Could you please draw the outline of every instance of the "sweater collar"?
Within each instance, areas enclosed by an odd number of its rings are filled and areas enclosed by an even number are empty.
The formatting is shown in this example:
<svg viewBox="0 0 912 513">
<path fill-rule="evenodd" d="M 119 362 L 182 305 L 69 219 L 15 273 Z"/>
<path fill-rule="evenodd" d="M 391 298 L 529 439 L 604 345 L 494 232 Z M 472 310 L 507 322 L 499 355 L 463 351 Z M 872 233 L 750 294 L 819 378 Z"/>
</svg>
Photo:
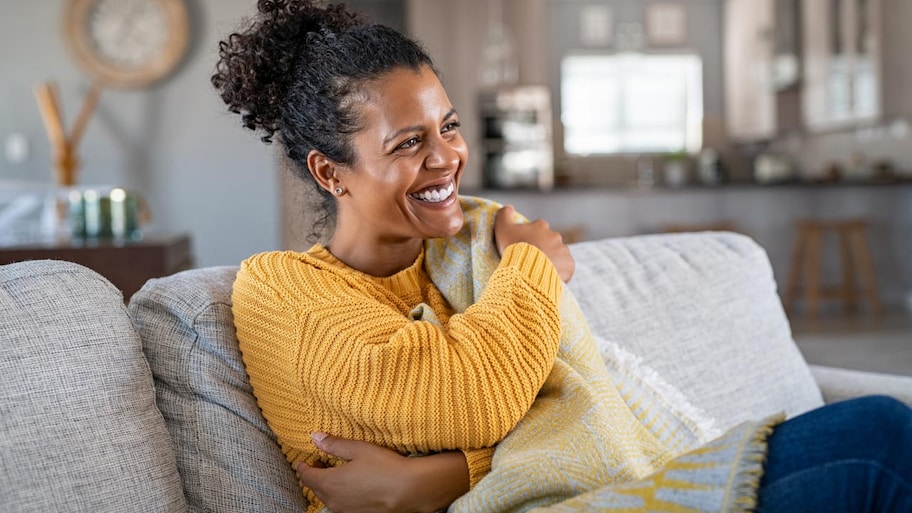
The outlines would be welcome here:
<svg viewBox="0 0 912 513">
<path fill-rule="evenodd" d="M 384 277 L 373 276 L 350 267 L 334 255 L 322 244 L 317 243 L 307 251 L 308 255 L 336 269 L 355 275 L 372 282 L 392 292 L 398 296 L 421 290 L 423 284 L 430 281 L 424 268 L 425 250 L 423 246 L 415 261 L 408 267 L 390 276 Z"/>
</svg>

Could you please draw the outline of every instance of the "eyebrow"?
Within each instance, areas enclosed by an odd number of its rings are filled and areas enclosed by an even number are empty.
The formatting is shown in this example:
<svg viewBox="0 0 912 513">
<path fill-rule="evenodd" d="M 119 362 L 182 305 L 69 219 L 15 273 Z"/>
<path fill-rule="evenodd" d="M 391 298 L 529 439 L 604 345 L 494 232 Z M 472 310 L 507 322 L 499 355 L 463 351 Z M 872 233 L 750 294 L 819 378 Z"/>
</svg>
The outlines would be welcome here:
<svg viewBox="0 0 912 513">
<path fill-rule="evenodd" d="M 401 135 L 409 132 L 422 130 L 423 126 L 419 125 L 414 125 L 412 126 L 404 127 L 396 131 L 384 139 L 383 143 L 385 147 L 386 146 L 396 139 Z M 443 119 L 446 120 L 452 117 L 457 114 L 456 108 L 451 108 L 451 110 L 447 112 Z"/>
</svg>

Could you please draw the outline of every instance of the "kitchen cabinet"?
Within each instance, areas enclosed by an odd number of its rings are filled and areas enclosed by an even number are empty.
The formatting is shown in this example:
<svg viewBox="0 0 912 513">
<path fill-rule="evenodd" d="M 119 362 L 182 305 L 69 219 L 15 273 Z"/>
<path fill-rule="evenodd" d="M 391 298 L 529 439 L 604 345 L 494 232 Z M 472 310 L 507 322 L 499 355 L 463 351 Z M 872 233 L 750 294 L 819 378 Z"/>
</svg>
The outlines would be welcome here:
<svg viewBox="0 0 912 513">
<path fill-rule="evenodd" d="M 802 114 L 805 126 L 811 131 L 818 131 L 844 128 L 879 120 L 882 115 L 882 92 L 881 45 L 882 35 L 881 0 L 802 0 L 803 66 Z"/>
<path fill-rule="evenodd" d="M 726 122 L 729 136 L 736 141 L 770 140 L 783 132 L 802 128 L 800 109 L 801 56 L 799 0 L 728 0 L 725 4 L 725 36 L 724 72 L 726 99 Z"/>
<path fill-rule="evenodd" d="M 479 100 L 483 130 L 482 139 L 484 186 L 492 188 L 526 188 L 547 190 L 553 186 L 554 171 L 551 128 L 552 120 L 549 90 L 542 86 L 518 86 L 501 88 L 483 92 Z"/>
<path fill-rule="evenodd" d="M 726 123 L 729 136 L 735 140 L 769 139 L 776 132 L 776 97 L 773 85 L 773 77 L 775 6 L 773 0 L 727 0 L 724 6 L 724 39 L 725 43 L 724 64 Z"/>
<path fill-rule="evenodd" d="M 909 48 L 912 48 L 912 31 L 909 26 L 912 22 L 912 3 L 908 0 L 880 0 L 881 18 L 881 27 L 880 49 L 881 53 L 882 105 L 884 119 L 892 119 L 912 116 L 912 66 L 909 59 Z"/>
</svg>

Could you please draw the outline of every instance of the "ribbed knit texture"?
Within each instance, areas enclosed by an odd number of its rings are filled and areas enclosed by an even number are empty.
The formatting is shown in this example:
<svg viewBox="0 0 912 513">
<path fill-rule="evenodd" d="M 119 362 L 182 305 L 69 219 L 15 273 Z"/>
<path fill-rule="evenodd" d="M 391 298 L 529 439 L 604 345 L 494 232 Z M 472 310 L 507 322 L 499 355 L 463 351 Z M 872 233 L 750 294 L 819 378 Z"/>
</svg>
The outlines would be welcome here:
<svg viewBox="0 0 912 513">
<path fill-rule="evenodd" d="M 472 306 L 457 314 L 426 273 L 424 251 L 410 267 L 390 277 L 373 277 L 351 269 L 318 244 L 305 253 L 273 252 L 256 255 L 243 262 L 233 289 L 233 312 L 243 358 L 257 401 L 290 462 L 340 464 L 336 459 L 317 450 L 309 436 L 314 430 L 377 444 L 408 454 L 422 454 L 446 450 L 464 450 L 470 471 L 470 482 L 473 486 L 489 471 L 494 444 L 503 439 L 530 408 L 554 362 L 561 334 L 559 305 L 563 285 L 550 261 L 539 249 L 525 243 L 508 247 L 486 281 L 486 290 Z M 323 507 L 314 494 L 305 489 L 312 512 Z"/>
</svg>

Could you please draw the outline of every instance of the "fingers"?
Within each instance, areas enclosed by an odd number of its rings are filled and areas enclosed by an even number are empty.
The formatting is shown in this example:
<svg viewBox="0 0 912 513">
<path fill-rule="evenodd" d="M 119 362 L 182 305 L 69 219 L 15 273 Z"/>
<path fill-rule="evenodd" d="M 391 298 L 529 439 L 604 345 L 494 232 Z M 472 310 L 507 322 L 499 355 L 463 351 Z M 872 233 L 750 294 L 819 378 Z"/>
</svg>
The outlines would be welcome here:
<svg viewBox="0 0 912 513">
<path fill-rule="evenodd" d="M 565 282 L 569 281 L 575 271 L 575 263 L 560 233 L 552 229 L 547 221 L 540 219 L 527 223 L 517 222 L 520 217 L 516 213 L 512 205 L 505 205 L 498 210 L 495 217 L 494 234 L 495 244 L 501 256 L 509 245 L 518 242 L 525 242 L 535 246 L 545 253 L 554 265 L 561 279 Z"/>
<path fill-rule="evenodd" d="M 303 462 L 300 462 L 294 466 L 297 472 L 300 483 L 304 486 L 311 489 L 320 489 L 323 476 L 322 474 L 332 469 L 327 469 L 316 466 L 312 467 Z"/>
<path fill-rule="evenodd" d="M 551 231 L 550 224 L 543 219 L 538 219 L 530 223 L 534 226 L 544 231 L 549 232 Z M 557 232 L 553 232 L 558 238 L 562 236 Z"/>
<path fill-rule="evenodd" d="M 515 210 L 513 206 L 509 204 L 502 206 L 496 213 L 495 219 L 499 219 L 504 218 L 506 221 L 513 222 L 515 214 Z"/>
<path fill-rule="evenodd" d="M 559 264 L 555 265 L 558 273 L 563 282 L 568 283 L 573 276 L 575 271 L 575 261 L 568 248 Z"/>
<path fill-rule="evenodd" d="M 495 214 L 494 233 L 495 245 L 501 256 L 506 247 L 513 242 L 509 237 L 505 236 L 510 230 L 515 223 L 515 211 L 512 205 L 507 205 L 500 208 Z"/>
<path fill-rule="evenodd" d="M 347 460 L 351 460 L 355 458 L 364 444 L 363 442 L 345 439 L 318 432 L 312 433 L 311 437 L 315 445 L 322 451 L 334 456 Z"/>
<path fill-rule="evenodd" d="M 311 466 L 304 462 L 298 462 L 295 466 L 299 479 L 303 485 L 309 488 L 319 488 L 320 479 L 324 476 L 323 470 L 329 468 L 321 461 L 316 459 Z M 318 448 L 332 455 L 341 457 L 346 459 L 350 459 L 338 453 L 346 453 L 345 444 L 338 444 L 342 439 L 318 432 L 311 435 L 312 440 Z M 337 446 L 342 446 L 340 450 Z"/>
</svg>

